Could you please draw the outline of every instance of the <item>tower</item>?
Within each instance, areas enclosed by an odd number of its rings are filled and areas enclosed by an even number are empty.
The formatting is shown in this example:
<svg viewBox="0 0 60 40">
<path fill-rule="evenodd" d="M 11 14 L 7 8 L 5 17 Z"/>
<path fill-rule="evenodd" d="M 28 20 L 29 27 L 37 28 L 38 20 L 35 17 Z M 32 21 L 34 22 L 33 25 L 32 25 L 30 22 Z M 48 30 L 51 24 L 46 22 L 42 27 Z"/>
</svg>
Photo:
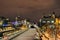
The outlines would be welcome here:
<svg viewBox="0 0 60 40">
<path fill-rule="evenodd" d="M 53 12 L 51 16 L 53 18 L 55 18 L 55 12 Z"/>
</svg>

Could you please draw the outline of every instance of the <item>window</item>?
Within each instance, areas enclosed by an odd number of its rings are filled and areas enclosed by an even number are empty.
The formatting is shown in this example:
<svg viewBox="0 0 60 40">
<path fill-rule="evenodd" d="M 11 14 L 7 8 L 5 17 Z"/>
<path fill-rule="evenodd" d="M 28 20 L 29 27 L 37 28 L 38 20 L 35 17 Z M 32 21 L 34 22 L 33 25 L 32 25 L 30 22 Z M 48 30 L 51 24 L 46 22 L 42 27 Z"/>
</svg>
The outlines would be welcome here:
<svg viewBox="0 0 60 40">
<path fill-rule="evenodd" d="M 47 21 L 47 23 L 50 23 L 50 21 Z"/>
<path fill-rule="evenodd" d="M 54 21 L 51 21 L 51 23 L 54 23 Z"/>
<path fill-rule="evenodd" d="M 46 21 L 43 21 L 43 23 L 46 23 Z"/>
</svg>

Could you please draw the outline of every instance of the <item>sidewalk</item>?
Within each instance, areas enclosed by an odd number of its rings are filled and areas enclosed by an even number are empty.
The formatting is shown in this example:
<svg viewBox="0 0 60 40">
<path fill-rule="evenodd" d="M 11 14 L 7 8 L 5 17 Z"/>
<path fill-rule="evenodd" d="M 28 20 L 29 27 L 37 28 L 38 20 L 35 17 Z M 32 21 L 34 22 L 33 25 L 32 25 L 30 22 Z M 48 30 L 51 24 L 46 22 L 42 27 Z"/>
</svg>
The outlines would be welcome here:
<svg viewBox="0 0 60 40">
<path fill-rule="evenodd" d="M 11 40 L 21 34 L 28 30 L 28 29 L 24 30 L 20 30 L 15 32 L 10 35 L 8 35 L 9 40 Z M 0 40 L 3 40 L 1 37 Z"/>
</svg>

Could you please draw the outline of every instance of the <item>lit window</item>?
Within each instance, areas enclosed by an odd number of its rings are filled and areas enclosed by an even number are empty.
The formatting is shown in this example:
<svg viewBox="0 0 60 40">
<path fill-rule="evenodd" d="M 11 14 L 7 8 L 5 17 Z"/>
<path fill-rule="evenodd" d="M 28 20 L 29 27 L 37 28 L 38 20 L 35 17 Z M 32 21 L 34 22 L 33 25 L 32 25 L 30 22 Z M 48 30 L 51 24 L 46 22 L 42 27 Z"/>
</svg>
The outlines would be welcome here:
<svg viewBox="0 0 60 40">
<path fill-rule="evenodd" d="M 46 23 L 46 21 L 43 21 L 43 23 Z"/>
<path fill-rule="evenodd" d="M 50 21 L 47 21 L 47 23 L 50 23 Z"/>
<path fill-rule="evenodd" d="M 51 23 L 54 23 L 54 21 L 51 21 Z"/>
</svg>

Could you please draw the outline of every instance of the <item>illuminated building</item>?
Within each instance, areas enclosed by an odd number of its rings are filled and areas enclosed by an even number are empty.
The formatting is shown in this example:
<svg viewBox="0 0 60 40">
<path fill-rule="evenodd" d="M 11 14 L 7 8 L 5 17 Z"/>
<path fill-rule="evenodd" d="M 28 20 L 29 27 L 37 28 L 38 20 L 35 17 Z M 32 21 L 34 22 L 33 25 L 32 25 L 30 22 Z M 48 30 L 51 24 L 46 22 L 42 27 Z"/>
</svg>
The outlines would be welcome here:
<svg viewBox="0 0 60 40">
<path fill-rule="evenodd" d="M 54 24 L 55 22 L 55 18 L 53 18 L 50 16 L 45 16 L 41 19 L 41 23 L 46 24 Z"/>
<path fill-rule="evenodd" d="M 47 16 L 43 16 L 39 21 L 39 25 L 41 26 L 47 24 L 55 24 L 56 20 L 55 13 L 53 11 L 53 13 Z"/>
</svg>

